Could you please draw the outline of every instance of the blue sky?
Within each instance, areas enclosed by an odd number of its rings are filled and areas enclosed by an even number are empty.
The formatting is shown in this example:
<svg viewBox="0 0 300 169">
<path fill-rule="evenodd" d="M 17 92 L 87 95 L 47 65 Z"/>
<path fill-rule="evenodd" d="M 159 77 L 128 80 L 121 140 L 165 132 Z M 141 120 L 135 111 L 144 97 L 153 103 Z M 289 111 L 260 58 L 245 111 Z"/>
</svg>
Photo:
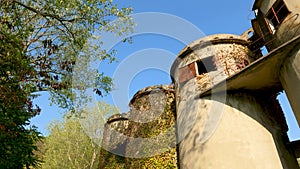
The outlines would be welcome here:
<svg viewBox="0 0 300 169">
<path fill-rule="evenodd" d="M 134 13 L 151 12 L 155 12 L 171 14 L 183 19 L 192 24 L 199 29 L 206 35 L 224 33 L 235 34 L 239 35 L 251 27 L 250 21 L 253 17 L 252 8 L 253 0 L 244 1 L 238 0 L 225 1 L 215 0 L 206 1 L 192 0 L 154 0 L 150 1 L 138 0 L 118 0 L 114 2 L 119 4 L 120 7 L 132 6 Z M 147 64 L 149 57 L 160 62 L 168 67 L 179 52 L 186 44 L 183 43 L 171 37 L 154 34 L 141 34 L 133 37 L 133 44 L 126 44 L 118 43 L 115 47 L 118 51 L 117 55 L 119 63 L 107 65 L 105 62 L 100 64 L 99 69 L 111 75 L 115 73 L 120 64 L 124 63 L 123 61 L 130 56 L 142 58 L 138 63 Z M 123 112 L 127 110 L 126 105 L 135 92 L 144 87 L 159 84 L 167 84 L 171 82 L 168 72 L 153 68 L 138 72 L 132 79 L 128 88 L 128 92 L 125 97 L 121 99 L 120 108 Z M 41 115 L 32 119 L 32 124 L 36 125 L 43 134 L 48 134 L 46 127 L 50 121 L 57 119 L 61 119 L 62 114 L 58 112 L 64 112 L 55 106 L 49 106 L 48 93 L 45 93 L 35 102 L 41 106 L 42 110 Z M 300 139 L 300 132 L 288 102 L 285 96 L 281 95 L 279 98 L 287 118 L 290 130 L 288 134 L 291 140 Z M 110 95 L 105 97 L 96 99 L 104 100 L 112 104 L 115 102 Z M 157 57 L 167 57 L 168 61 L 157 59 Z M 190 32 L 182 30 L 183 34 L 190 35 Z M 168 26 L 167 23 L 160 23 L 160 26 Z M 177 28 L 175 25 L 174 29 L 178 29 L 181 27 L 179 24 Z M 193 40 L 200 39 L 196 35 Z M 143 63 L 143 57 L 145 59 Z"/>
</svg>

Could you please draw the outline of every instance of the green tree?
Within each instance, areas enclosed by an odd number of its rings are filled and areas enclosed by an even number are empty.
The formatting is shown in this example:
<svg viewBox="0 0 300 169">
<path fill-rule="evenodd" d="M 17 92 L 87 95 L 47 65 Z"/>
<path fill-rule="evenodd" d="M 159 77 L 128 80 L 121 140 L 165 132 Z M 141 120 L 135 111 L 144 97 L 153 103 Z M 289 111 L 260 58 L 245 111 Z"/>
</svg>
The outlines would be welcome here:
<svg viewBox="0 0 300 169">
<path fill-rule="evenodd" d="M 29 123 L 28 119 L 34 116 L 40 112 L 40 108 L 36 106 L 33 106 L 32 101 L 34 95 L 30 95 L 31 91 L 31 86 L 27 84 L 20 85 L 21 80 L 32 72 L 32 67 L 29 66 L 30 60 L 23 55 L 17 37 L 13 35 L 9 35 L 0 34 L 1 41 L 0 42 L 0 85 L 0 168 L 22 168 L 24 164 L 27 168 L 31 165 L 37 165 L 38 159 L 33 155 L 33 150 L 36 150 L 36 141 L 38 141 L 40 137 L 35 128 L 25 128 Z"/>
<path fill-rule="evenodd" d="M 94 36 L 97 30 L 102 30 L 121 35 L 126 33 L 132 29 L 132 23 L 130 18 L 127 14 L 131 13 L 131 8 L 120 8 L 110 0 L 8 0 L 0 0 L 0 7 L 0 107 L 0 153 L 1 159 L 0 164 L 0 168 L 21 168 L 24 166 L 36 165 L 38 161 L 33 155 L 33 150 L 36 149 L 35 143 L 40 139 L 39 134 L 34 127 L 26 127 L 29 123 L 29 119 L 36 115 L 41 111 L 38 105 L 33 105 L 32 100 L 37 96 L 37 92 L 42 91 L 48 91 L 51 95 L 51 101 L 63 108 L 72 110 L 74 107 L 73 101 L 76 97 L 72 88 L 72 79 L 74 66 L 78 57 L 87 63 L 91 62 L 92 56 L 98 56 L 101 60 L 108 59 L 111 61 L 115 60 L 115 52 L 102 50 L 101 46 L 103 43 L 100 38 L 96 43 L 89 43 L 102 35 Z M 111 91 L 112 79 L 100 72 L 97 77 L 95 89 L 107 92 Z M 120 18 L 120 22 L 116 24 L 109 24 L 112 19 Z M 77 86 L 79 90 L 84 84 Z"/>
<path fill-rule="evenodd" d="M 81 117 L 75 116 L 74 115 L 68 118 L 64 117 L 63 121 L 56 121 L 52 123 L 49 128 L 50 133 L 48 137 L 45 138 L 44 144 L 44 148 L 46 151 L 44 157 L 44 163 L 42 164 L 42 168 L 50 169 L 55 168 L 67 168 L 90 169 L 97 168 L 99 160 L 100 146 L 102 136 L 98 130 L 102 128 L 105 122 L 104 116 L 119 112 L 117 109 L 104 102 L 98 103 L 98 108 L 88 109 L 81 113 Z"/>
</svg>

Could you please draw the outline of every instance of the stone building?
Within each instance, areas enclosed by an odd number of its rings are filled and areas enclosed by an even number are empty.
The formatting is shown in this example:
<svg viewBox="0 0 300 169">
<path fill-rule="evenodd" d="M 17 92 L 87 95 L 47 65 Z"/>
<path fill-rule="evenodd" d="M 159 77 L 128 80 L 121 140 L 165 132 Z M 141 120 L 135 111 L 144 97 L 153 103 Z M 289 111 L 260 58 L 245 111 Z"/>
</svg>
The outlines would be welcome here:
<svg viewBox="0 0 300 169">
<path fill-rule="evenodd" d="M 130 111 L 124 114 L 116 114 L 109 118 L 106 124 L 102 143 L 102 147 L 99 166 L 100 169 L 130 168 L 134 169 L 139 168 L 177 168 L 176 136 L 175 133 L 175 98 L 173 86 L 157 85 L 159 86 L 152 86 L 142 89 L 135 94 L 129 103 Z"/>
<path fill-rule="evenodd" d="M 298 123 L 300 124 L 300 19 L 300 3 L 294 0 L 255 0 L 253 7 L 255 18 L 251 20 L 252 28 L 241 35 L 221 34 L 209 36 L 195 41 L 184 48 L 178 55 L 171 68 L 171 76 L 175 89 L 160 86 L 153 91 L 165 91 L 167 98 L 174 98 L 164 106 L 172 105 L 170 111 L 162 111 L 168 116 L 160 116 L 160 119 L 174 119 L 165 124 L 158 120 L 151 121 L 151 117 L 157 112 L 143 106 L 149 105 L 150 91 L 158 87 L 143 89 L 135 95 L 130 103 L 132 110 L 125 116 L 117 115 L 108 120 L 107 127 L 129 136 L 145 138 L 149 136 L 147 132 L 156 133 L 163 128 L 168 128 L 176 122 L 176 132 L 174 127 L 172 141 L 168 143 L 170 150 L 160 152 L 167 153 L 165 157 L 159 156 L 152 156 L 157 159 L 169 159 L 168 163 L 176 163 L 175 168 L 190 169 L 194 168 L 227 169 L 251 169 L 255 168 L 268 169 L 290 169 L 299 168 L 296 158 L 300 158 L 300 141 L 290 142 L 287 135 L 288 127 L 284 115 L 276 97 L 280 92 L 285 91 L 287 95 Z M 144 145 L 135 143 L 125 138 L 118 138 L 108 130 L 104 136 L 104 144 L 110 152 L 128 157 L 135 153 L 139 154 Z M 136 160 L 127 157 L 123 163 L 125 168 L 144 167 L 146 163 Z M 138 120 L 144 120 L 141 116 L 146 115 L 150 117 L 146 123 Z M 261 51 L 264 46 L 269 53 L 263 56 Z M 107 155 L 101 159 L 110 161 L 111 155 Z M 146 161 L 152 163 L 152 157 L 145 157 Z M 160 141 L 170 140 L 163 137 Z M 176 161 L 170 156 L 176 156 Z M 157 97 L 158 104 L 161 98 Z M 133 118 L 135 122 L 128 120 Z"/>
<path fill-rule="evenodd" d="M 252 52 L 248 47 L 251 42 L 240 36 L 223 34 L 221 35 L 213 35 L 193 42 L 180 52 L 177 59 L 172 66 L 171 73 L 175 84 L 177 119 L 177 131 L 180 142 L 178 155 L 180 168 L 245 168 L 287 168 L 285 169 L 298 167 L 296 160 L 288 141 L 287 132 L 288 128 L 281 108 L 276 98 L 277 94 L 280 90 L 280 87 L 261 88 L 261 82 L 249 75 L 248 70 L 254 70 L 255 62 L 260 56 Z M 237 75 L 246 78 L 250 78 L 244 80 L 236 77 Z"/>
<path fill-rule="evenodd" d="M 299 14 L 300 10 L 300 7 L 298 2 L 294 0 L 256 0 L 254 3 L 253 8 L 256 18 L 252 20 L 252 24 L 256 37 L 255 35 L 257 41 L 261 41 L 262 45 L 266 45 L 266 46 L 269 51 L 273 50 L 283 44 L 296 37 L 300 34 L 300 30 L 299 26 L 300 22 Z"/>
<path fill-rule="evenodd" d="M 279 70 L 277 66 L 280 66 L 280 70 L 279 75 L 275 77 L 280 79 L 280 82 L 276 82 L 281 85 L 285 91 L 287 95 L 289 100 L 298 122 L 300 125 L 300 104 L 298 104 L 300 97 L 300 68 L 299 47 L 296 45 L 299 44 L 300 28 L 300 7 L 299 2 L 292 0 L 256 0 L 254 4 L 253 9 L 256 15 L 256 18 L 252 20 L 252 24 L 254 32 L 254 36 L 252 38 L 253 44 L 257 49 L 265 45 L 270 53 L 269 58 L 280 60 L 275 69 Z"/>
</svg>

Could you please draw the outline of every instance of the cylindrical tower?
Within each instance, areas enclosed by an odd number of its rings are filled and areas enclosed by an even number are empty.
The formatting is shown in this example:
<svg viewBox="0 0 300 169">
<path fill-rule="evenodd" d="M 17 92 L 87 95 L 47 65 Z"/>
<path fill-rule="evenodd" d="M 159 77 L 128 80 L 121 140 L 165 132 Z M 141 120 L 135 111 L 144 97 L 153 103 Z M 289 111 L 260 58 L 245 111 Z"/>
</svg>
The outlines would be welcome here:
<svg viewBox="0 0 300 169">
<path fill-rule="evenodd" d="M 149 168 L 150 166 L 154 168 L 159 168 L 163 167 L 168 168 L 177 168 L 176 136 L 175 133 L 175 96 L 173 86 L 160 85 L 156 86 L 152 86 L 142 89 L 135 94 L 129 103 L 130 109 L 128 113 L 121 115 L 114 115 L 108 119 L 107 124 L 106 122 L 102 145 L 107 151 L 103 150 L 102 151 L 100 159 L 99 169 L 120 168 Z"/>
<path fill-rule="evenodd" d="M 286 134 L 287 128 L 284 116 L 276 99 L 276 93 L 264 93 L 261 91 L 249 91 L 242 89 L 234 89 L 227 91 L 225 86 L 223 90 L 218 89 L 218 93 L 214 92 L 213 88 L 215 84 L 222 83 L 226 83 L 226 79 L 239 72 L 256 58 L 247 47 L 248 41 L 236 35 L 221 34 L 209 36 L 198 40 L 189 45 L 179 53 L 179 55 L 171 69 L 171 75 L 175 85 L 177 117 L 177 131 L 179 143 L 179 154 L 180 168 L 185 169 L 195 168 L 226 169 L 241 169 L 265 168 L 264 169 L 294 168 L 297 164 L 291 153 L 287 150 L 286 143 L 288 139 Z M 212 94 L 205 96 L 200 95 L 208 90 L 212 90 Z"/>
<path fill-rule="evenodd" d="M 127 115 L 121 114 L 115 114 L 110 117 L 105 124 L 104 128 L 102 141 L 100 154 L 99 159 L 98 169 L 104 169 L 121 168 L 125 168 L 125 158 L 126 148 L 128 140 L 126 136 L 125 138 L 123 134 L 128 133 L 129 128 L 128 127 L 130 122 L 126 116 Z"/>
</svg>

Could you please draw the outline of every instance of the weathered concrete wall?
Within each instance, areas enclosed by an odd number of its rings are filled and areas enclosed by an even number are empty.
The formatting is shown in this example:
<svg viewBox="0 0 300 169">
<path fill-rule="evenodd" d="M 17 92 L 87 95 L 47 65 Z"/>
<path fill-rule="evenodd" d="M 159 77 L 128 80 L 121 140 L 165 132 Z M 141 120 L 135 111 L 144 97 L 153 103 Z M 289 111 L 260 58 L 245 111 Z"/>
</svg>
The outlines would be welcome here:
<svg viewBox="0 0 300 169">
<path fill-rule="evenodd" d="M 254 57 L 247 49 L 239 38 L 232 38 L 228 35 L 213 35 L 218 37 L 218 42 L 196 48 L 189 52 L 185 52 L 190 48 L 185 48 L 181 53 L 175 63 L 173 64 L 171 73 L 175 82 L 176 90 L 176 99 L 178 134 L 178 138 L 180 142 L 179 151 L 180 168 L 209 168 L 213 169 L 228 168 L 236 169 L 245 168 L 243 169 L 261 168 L 280 169 L 297 168 L 297 164 L 292 152 L 287 145 L 288 141 L 286 133 L 287 129 L 286 122 L 278 102 L 275 100 L 276 94 L 268 93 L 263 93 L 256 91 L 243 91 L 242 89 L 227 91 L 224 87 L 224 93 L 214 93 L 213 90 L 211 95 L 200 98 L 200 93 L 211 88 L 217 83 L 242 70 L 246 65 L 241 67 L 237 66 L 240 62 L 236 62 L 238 56 L 239 60 L 246 60 L 250 63 Z M 214 52 L 214 57 L 221 58 L 216 64 L 217 70 L 199 75 L 183 83 L 179 83 L 178 79 L 181 75 L 179 69 L 199 59 L 202 59 L 212 55 Z M 189 46 L 192 50 L 196 43 L 193 43 Z M 215 39 L 212 35 L 209 39 Z M 235 45 L 231 46 L 235 41 Z M 213 53 L 211 49 L 215 49 Z"/>
<path fill-rule="evenodd" d="M 196 120 L 188 119 L 178 121 L 180 134 L 182 129 L 186 135 L 180 144 L 179 151 L 180 164 L 181 168 L 204 168 L 219 169 L 223 168 L 240 169 L 240 168 L 247 169 L 259 168 L 270 169 L 278 169 L 282 168 L 289 169 L 298 167 L 295 161 L 292 153 L 288 149 L 285 120 L 281 111 L 276 110 L 280 106 L 268 107 L 262 107 L 267 103 L 271 105 L 270 96 L 262 98 L 260 100 L 256 99 L 263 96 L 254 96 L 249 93 L 237 93 L 235 94 L 226 94 L 226 103 L 221 103 L 215 100 L 222 100 L 222 96 L 215 96 L 214 101 L 209 98 L 203 98 L 195 100 L 197 104 L 187 111 L 180 112 L 183 113 L 192 113 Z M 210 116 L 215 116 L 215 121 L 210 121 L 210 124 L 206 124 Z M 216 115 L 220 109 L 222 111 L 221 118 Z M 177 117 L 182 119 L 182 116 L 188 116 L 180 113 Z M 189 122 L 194 125 L 185 126 Z M 208 125 L 216 125 L 214 126 L 206 126 Z M 185 127 L 183 130 L 182 125 Z"/>
<path fill-rule="evenodd" d="M 284 44 L 291 43 L 291 40 L 294 39 L 299 38 L 300 34 L 300 5 L 298 1 L 292 0 L 285 0 L 283 1 L 290 12 L 280 25 L 276 26 L 274 34 L 270 33 L 270 32 L 266 23 L 266 19 L 265 17 L 268 11 L 270 11 L 272 6 L 280 1 L 270 0 L 256 0 L 254 5 L 254 9 L 258 8 L 262 11 L 257 17 L 260 26 L 253 26 L 257 34 L 261 30 L 264 36 L 263 38 L 267 47 L 270 52 Z M 300 124 L 300 114 L 299 116 L 300 109 L 300 105 L 298 104 L 300 96 L 299 95 L 299 85 L 300 87 L 299 72 L 300 60 L 298 54 L 294 54 L 293 52 L 297 53 L 299 49 L 298 45 L 293 51 L 294 52 L 289 51 L 286 52 L 281 55 L 287 58 L 285 62 L 282 66 L 280 75 L 274 74 L 281 79 L 281 84 L 288 95 L 289 101 L 293 109 L 295 115 L 297 119 L 299 126 Z"/>
<path fill-rule="evenodd" d="M 299 35 L 300 35 L 300 16 L 299 18 L 300 12 L 300 3 L 294 0 L 285 0 L 287 6 L 289 11 L 291 12 L 285 19 L 282 24 L 278 27 L 275 33 L 275 39 L 272 48 L 273 49 L 294 38 Z"/>
<path fill-rule="evenodd" d="M 292 56 L 287 58 L 285 62 L 281 68 L 280 77 L 281 82 L 289 100 L 291 106 L 298 122 L 298 123 L 300 127 L 300 103 L 299 105 L 300 97 L 300 51 L 293 53 Z"/>
<path fill-rule="evenodd" d="M 215 70 L 200 74 L 197 72 L 199 68 L 196 66 L 196 73 L 194 77 L 190 77 L 192 78 L 197 77 L 197 81 L 199 86 L 200 86 L 199 90 L 201 89 L 200 93 L 210 88 L 214 85 L 229 77 L 234 74 L 238 72 L 247 66 L 251 63 L 258 58 L 246 47 L 249 45 L 247 40 L 240 37 L 240 36 L 228 34 L 219 34 L 210 36 L 197 40 L 189 45 L 184 49 L 180 52 L 178 57 L 172 66 L 171 71 L 171 75 L 174 81 L 179 82 L 181 77 L 186 75 L 180 75 L 180 69 L 183 68 L 192 63 L 211 58 L 213 59 L 213 65 L 205 64 L 204 62 L 205 69 L 213 66 L 216 68 Z M 184 85 L 184 83 L 177 83 L 176 85 L 180 86 Z"/>
<path fill-rule="evenodd" d="M 153 86 L 142 89 L 135 94 L 130 102 L 130 110 L 128 113 L 120 115 L 114 115 L 107 120 L 102 145 L 104 149 L 101 152 L 99 169 L 120 168 L 130 168 L 134 169 L 139 168 L 177 168 L 176 136 L 175 131 L 175 98 L 173 86 L 158 85 L 160 86 Z"/>
<path fill-rule="evenodd" d="M 294 0 L 284 0 L 285 3 L 287 7 L 290 12 L 287 16 L 282 22 L 281 24 L 276 27 L 275 28 L 275 32 L 270 32 L 271 27 L 267 24 L 266 20 L 267 22 L 266 16 L 268 12 L 273 12 L 271 11 L 271 7 L 279 1 L 273 0 L 256 0 L 254 4 L 254 9 L 260 9 L 257 18 L 258 21 L 260 26 L 259 27 L 254 27 L 256 33 L 261 34 L 263 35 L 262 39 L 263 38 L 268 49 L 270 51 L 276 48 L 295 37 L 299 35 L 300 35 L 300 7 L 299 2 L 298 2 Z"/>
</svg>

